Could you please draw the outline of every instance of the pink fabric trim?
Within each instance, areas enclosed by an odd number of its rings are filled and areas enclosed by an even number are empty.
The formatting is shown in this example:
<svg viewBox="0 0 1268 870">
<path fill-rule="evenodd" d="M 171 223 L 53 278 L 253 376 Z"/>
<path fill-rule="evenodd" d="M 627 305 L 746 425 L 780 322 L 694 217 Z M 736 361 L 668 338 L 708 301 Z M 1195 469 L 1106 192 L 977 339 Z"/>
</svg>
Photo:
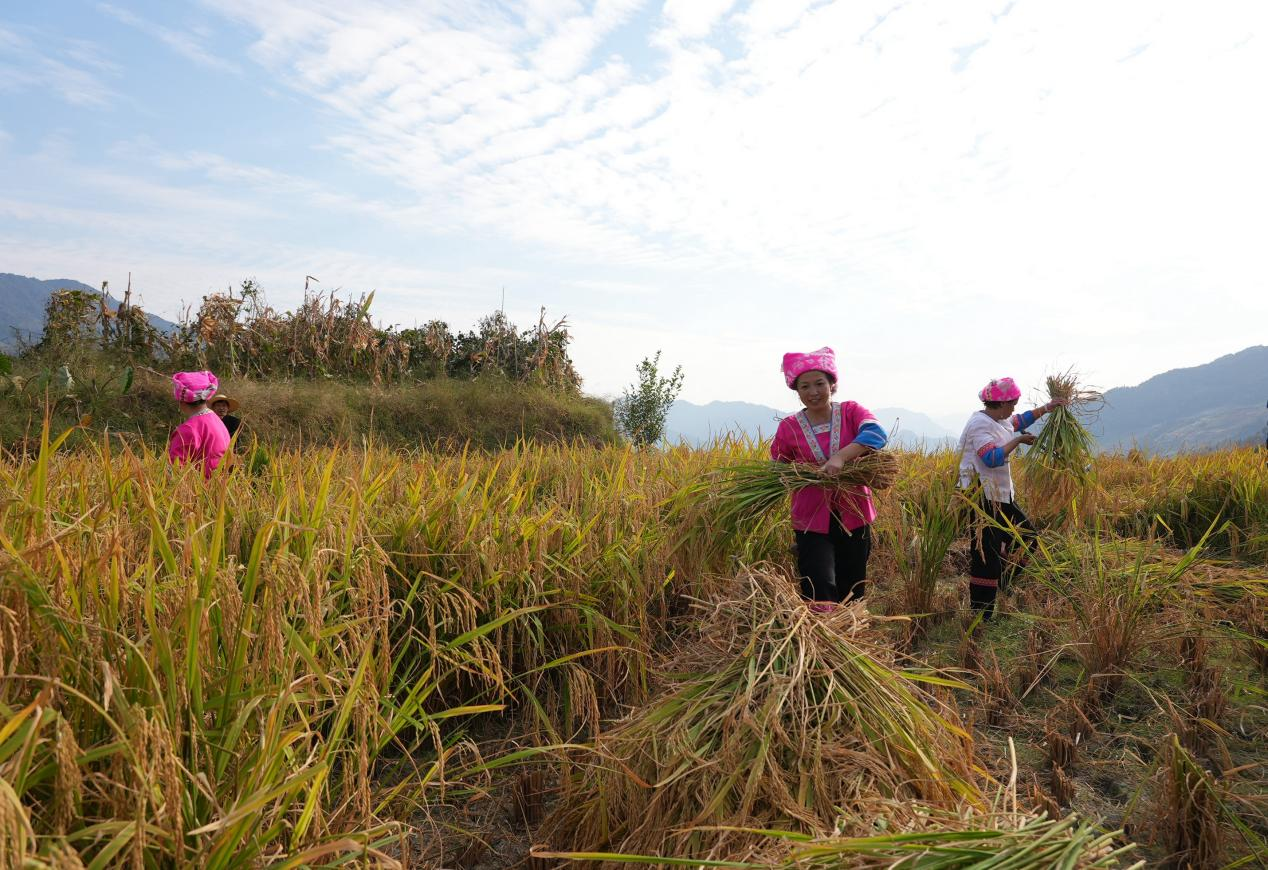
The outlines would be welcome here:
<svg viewBox="0 0 1268 870">
<path fill-rule="evenodd" d="M 978 456 L 983 458 L 990 452 L 998 447 L 994 442 L 990 442 L 977 451 Z"/>
<path fill-rule="evenodd" d="M 996 579 L 981 578 L 975 577 L 970 577 L 970 584 L 990 588 L 998 588 L 999 581 Z"/>
</svg>

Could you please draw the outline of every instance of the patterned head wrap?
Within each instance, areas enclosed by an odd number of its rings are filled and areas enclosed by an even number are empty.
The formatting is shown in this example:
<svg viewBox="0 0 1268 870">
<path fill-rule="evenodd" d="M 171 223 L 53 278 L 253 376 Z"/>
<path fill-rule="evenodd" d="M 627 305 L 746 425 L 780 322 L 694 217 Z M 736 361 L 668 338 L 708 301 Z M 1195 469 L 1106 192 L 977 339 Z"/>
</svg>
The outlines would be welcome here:
<svg viewBox="0 0 1268 870">
<path fill-rule="evenodd" d="M 209 371 L 199 371 L 197 372 L 178 372 L 172 376 L 174 398 L 180 402 L 193 404 L 205 401 L 217 392 L 219 384 L 215 375 Z"/>
<path fill-rule="evenodd" d="M 783 356 L 782 369 L 788 387 L 796 390 L 796 380 L 802 374 L 809 371 L 823 371 L 834 385 L 838 377 L 834 351 L 829 347 L 824 347 L 808 353 L 787 353 Z"/>
<path fill-rule="evenodd" d="M 1005 402 L 1019 399 L 1022 393 L 1013 379 L 1009 377 L 993 379 L 979 392 L 979 399 L 984 402 Z"/>
</svg>

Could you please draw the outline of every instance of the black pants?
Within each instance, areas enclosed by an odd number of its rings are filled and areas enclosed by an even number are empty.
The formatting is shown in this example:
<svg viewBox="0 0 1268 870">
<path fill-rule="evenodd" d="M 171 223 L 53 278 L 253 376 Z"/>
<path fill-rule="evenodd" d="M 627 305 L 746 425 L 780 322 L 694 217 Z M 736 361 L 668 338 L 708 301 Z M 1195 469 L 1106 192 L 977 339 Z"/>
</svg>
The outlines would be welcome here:
<svg viewBox="0 0 1268 870">
<path fill-rule="evenodd" d="M 983 514 L 976 517 L 971 539 L 970 562 L 970 605 L 974 611 L 984 611 L 984 618 L 989 619 L 993 615 L 998 591 L 1007 587 L 1018 567 L 1019 561 L 1036 537 L 1036 530 L 1024 513 L 1014 504 L 981 499 L 979 503 Z"/>
<path fill-rule="evenodd" d="M 841 601 L 852 598 L 861 599 L 865 592 L 866 569 L 871 547 L 870 526 L 866 525 L 852 531 L 845 530 L 834 514 L 831 519 L 828 533 L 795 531 L 798 570 L 803 597 L 817 601 Z"/>
</svg>

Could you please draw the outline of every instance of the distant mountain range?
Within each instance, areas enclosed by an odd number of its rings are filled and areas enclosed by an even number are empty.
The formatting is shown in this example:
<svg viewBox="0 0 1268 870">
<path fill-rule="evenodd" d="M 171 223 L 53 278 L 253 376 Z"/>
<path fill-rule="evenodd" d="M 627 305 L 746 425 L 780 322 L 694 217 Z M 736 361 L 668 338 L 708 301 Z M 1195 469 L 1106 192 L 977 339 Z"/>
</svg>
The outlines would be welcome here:
<svg viewBox="0 0 1268 870">
<path fill-rule="evenodd" d="M 44 280 L 8 273 L 0 273 L 0 348 L 12 350 L 19 344 L 19 340 L 30 343 L 38 340 L 42 332 L 45 309 L 49 296 L 55 291 L 64 289 L 88 291 L 94 293 L 101 293 L 99 289 L 71 279 Z M 176 324 L 148 313 L 147 318 L 156 329 L 166 332 L 176 329 Z M 119 301 L 108 293 L 106 302 L 116 309 Z"/>
<path fill-rule="evenodd" d="M 741 435 L 757 440 L 772 437 L 780 419 L 790 413 L 791 409 L 782 411 L 754 403 L 715 401 L 702 406 L 679 399 L 671 408 L 666 421 L 666 436 L 670 442 L 684 441 L 697 445 L 705 443 L 720 435 Z M 872 410 L 894 442 L 908 448 L 934 448 L 955 443 L 959 436 L 924 414 L 904 408 L 883 408 Z"/>
<path fill-rule="evenodd" d="M 1268 346 L 1255 346 L 1196 367 L 1174 370 L 1152 377 L 1138 386 L 1114 388 L 1105 393 L 1106 405 L 1088 426 L 1103 451 L 1124 450 L 1137 446 L 1146 451 L 1165 454 L 1264 441 L 1268 409 Z M 672 406 L 666 425 L 668 440 L 700 444 L 726 432 L 764 439 L 773 435 L 779 419 L 792 412 L 750 403 L 716 401 L 703 406 L 680 400 Z M 934 418 L 907 408 L 872 409 L 891 436 L 891 442 L 908 448 L 954 446 L 970 409 L 961 417 Z"/>
<path fill-rule="evenodd" d="M 1170 453 L 1244 443 L 1263 443 L 1268 415 L 1268 346 L 1254 346 L 1202 365 L 1161 373 L 1136 386 L 1114 388 L 1105 393 L 1106 405 L 1090 428 L 1104 451 L 1138 447 L 1151 452 Z M 742 401 L 714 401 L 703 406 L 680 400 L 670 410 L 666 427 L 668 440 L 700 444 L 728 432 L 758 439 L 772 436 L 780 418 L 791 412 Z M 98 293 L 98 289 L 71 279 L 44 280 L 0 272 L 0 349 L 15 350 L 18 335 L 26 342 L 38 341 L 49 294 L 60 289 L 75 289 Z M 872 409 L 895 443 L 907 447 L 935 448 L 956 443 L 961 426 L 971 409 L 966 407 L 964 414 L 933 417 L 905 408 Z M 177 329 L 172 322 L 148 313 L 151 324 L 164 332 Z M 117 307 L 118 301 L 108 296 L 108 304 Z"/>
<path fill-rule="evenodd" d="M 1268 410 L 1268 346 L 1254 346 L 1199 366 L 1173 370 L 1155 376 L 1134 387 L 1115 388 L 1105 392 L 1106 408 L 1090 428 L 1103 449 L 1127 449 L 1134 445 L 1151 452 L 1170 453 L 1252 442 L 1263 444 Z"/>
</svg>

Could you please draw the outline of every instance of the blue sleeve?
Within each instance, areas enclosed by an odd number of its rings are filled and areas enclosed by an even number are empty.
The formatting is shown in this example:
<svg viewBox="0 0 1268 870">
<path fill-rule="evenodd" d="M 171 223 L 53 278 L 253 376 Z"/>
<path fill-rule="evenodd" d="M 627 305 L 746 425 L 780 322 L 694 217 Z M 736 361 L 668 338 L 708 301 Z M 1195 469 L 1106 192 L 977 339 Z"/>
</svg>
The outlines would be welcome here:
<svg viewBox="0 0 1268 870">
<path fill-rule="evenodd" d="M 1002 447 L 994 446 L 988 450 L 979 453 L 980 458 L 988 468 L 997 468 L 1003 466 L 1007 461 L 1007 456 Z"/>
<path fill-rule="evenodd" d="M 1022 431 L 1034 424 L 1036 417 L 1032 409 L 1015 415 L 1011 418 L 1014 431 Z"/>
<path fill-rule="evenodd" d="M 887 445 L 888 439 L 887 435 L 880 425 L 874 422 L 868 422 L 861 425 L 853 442 L 877 450 L 882 449 Z"/>
</svg>

